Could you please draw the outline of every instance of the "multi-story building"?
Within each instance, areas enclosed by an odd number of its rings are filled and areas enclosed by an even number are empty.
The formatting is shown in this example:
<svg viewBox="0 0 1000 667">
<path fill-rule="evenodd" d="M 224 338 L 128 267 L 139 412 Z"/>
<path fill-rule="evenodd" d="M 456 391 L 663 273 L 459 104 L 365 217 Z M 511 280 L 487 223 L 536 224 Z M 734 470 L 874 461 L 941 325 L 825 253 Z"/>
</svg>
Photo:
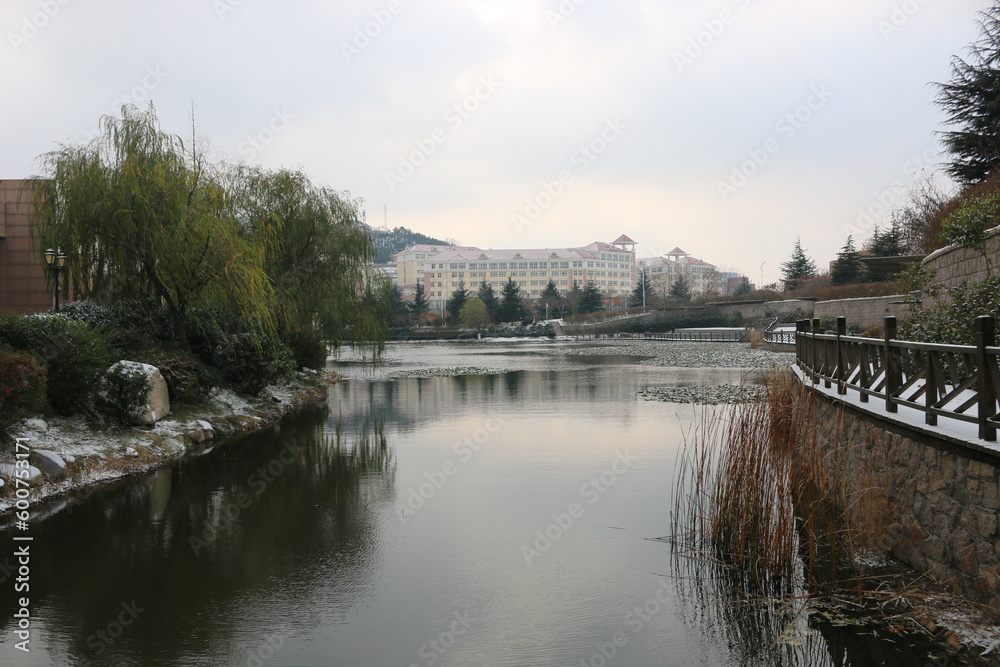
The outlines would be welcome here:
<svg viewBox="0 0 1000 667">
<path fill-rule="evenodd" d="M 425 271 L 425 261 L 430 257 L 446 252 L 466 251 L 464 252 L 478 251 L 478 248 L 465 246 L 436 245 L 417 244 L 408 247 L 394 256 L 396 264 L 396 283 L 405 297 L 411 297 L 415 294 L 418 281 L 422 282 L 422 278 Z"/>
<path fill-rule="evenodd" d="M 510 279 L 518 284 L 526 298 L 538 298 L 550 279 L 562 293 L 570 290 L 574 282 L 584 285 L 592 281 L 598 288 L 612 296 L 625 296 L 633 289 L 635 282 L 635 242 L 625 235 L 610 243 L 596 242 L 584 247 L 566 248 L 484 250 L 467 248 L 450 250 L 425 257 L 422 283 L 433 310 L 442 310 L 446 301 L 462 281 L 473 292 L 484 280 L 498 290 Z"/>
<path fill-rule="evenodd" d="M 692 296 L 698 296 L 708 293 L 722 294 L 724 287 L 722 276 L 714 265 L 693 257 L 679 248 L 675 248 L 665 256 L 639 259 L 637 263 L 638 272 L 648 274 L 653 294 L 663 298 L 669 297 L 670 291 L 674 284 L 683 278 L 691 289 Z"/>
</svg>

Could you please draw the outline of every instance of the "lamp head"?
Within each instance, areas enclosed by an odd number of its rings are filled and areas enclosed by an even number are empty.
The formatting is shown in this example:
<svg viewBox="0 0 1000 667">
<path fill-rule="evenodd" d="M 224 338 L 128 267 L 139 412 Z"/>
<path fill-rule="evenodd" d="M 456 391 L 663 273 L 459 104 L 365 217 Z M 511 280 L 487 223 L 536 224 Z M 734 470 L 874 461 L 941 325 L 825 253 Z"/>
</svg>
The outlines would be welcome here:
<svg viewBox="0 0 1000 667">
<path fill-rule="evenodd" d="M 51 265 L 56 255 L 56 253 L 53 249 L 49 248 L 43 254 L 44 258 L 47 265 Z"/>
</svg>

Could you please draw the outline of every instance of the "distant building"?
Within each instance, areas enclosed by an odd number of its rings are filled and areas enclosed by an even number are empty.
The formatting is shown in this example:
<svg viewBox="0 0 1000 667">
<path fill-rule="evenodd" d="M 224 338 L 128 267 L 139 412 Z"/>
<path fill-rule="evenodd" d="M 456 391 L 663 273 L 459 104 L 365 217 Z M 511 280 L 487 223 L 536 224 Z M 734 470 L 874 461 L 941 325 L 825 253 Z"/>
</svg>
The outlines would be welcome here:
<svg viewBox="0 0 1000 667">
<path fill-rule="evenodd" d="M 473 246 L 412 245 L 395 255 L 397 282 L 405 298 L 412 299 L 418 283 L 423 285 L 432 310 L 441 311 L 454 290 L 464 281 L 467 289 L 474 291 L 484 279 L 498 290 L 511 278 L 520 286 L 525 297 L 538 298 L 550 280 L 564 293 L 570 290 L 575 281 L 582 286 L 591 281 L 611 298 L 626 298 L 635 287 L 639 273 L 644 270 L 651 280 L 653 295 L 668 297 L 671 288 L 681 277 L 686 280 L 694 296 L 713 293 L 723 295 L 728 294 L 728 282 L 715 266 L 676 248 L 665 256 L 635 260 L 635 241 L 624 234 L 612 242 L 596 242 L 580 247 L 483 250 Z"/>
<path fill-rule="evenodd" d="M 22 180 L 0 180 L 0 311 L 11 311 L 20 313 L 43 312 L 53 306 L 53 289 L 46 277 L 42 249 L 35 247 L 31 236 L 30 219 L 33 205 L 29 182 Z"/>
<path fill-rule="evenodd" d="M 392 264 L 375 264 L 371 266 L 377 274 L 386 277 L 392 284 L 397 284 L 397 267 Z"/>
<path fill-rule="evenodd" d="M 576 281 L 582 286 L 591 281 L 604 292 L 614 296 L 625 296 L 633 289 L 635 282 L 635 242 L 623 234 L 612 243 L 596 242 L 584 247 L 564 248 L 483 250 L 473 248 L 455 249 L 424 257 L 423 283 L 432 310 L 441 310 L 453 291 L 464 281 L 467 288 L 475 291 L 484 279 L 498 291 L 510 279 L 518 284 L 526 298 L 538 298 L 550 280 L 565 294 Z M 427 251 L 414 251 L 414 254 L 423 254 Z"/>
<path fill-rule="evenodd" d="M 722 296 L 734 296 L 742 287 L 745 292 L 753 291 L 755 286 L 751 283 L 748 277 L 733 273 L 727 273 L 723 275 L 725 282 L 725 289 Z"/>
<path fill-rule="evenodd" d="M 668 299 L 672 286 L 683 278 L 691 289 L 692 297 L 711 293 L 722 294 L 724 289 L 724 281 L 716 266 L 691 256 L 679 248 L 675 248 L 665 256 L 639 259 L 637 265 L 640 272 L 645 271 L 649 277 L 653 294 Z"/>
</svg>

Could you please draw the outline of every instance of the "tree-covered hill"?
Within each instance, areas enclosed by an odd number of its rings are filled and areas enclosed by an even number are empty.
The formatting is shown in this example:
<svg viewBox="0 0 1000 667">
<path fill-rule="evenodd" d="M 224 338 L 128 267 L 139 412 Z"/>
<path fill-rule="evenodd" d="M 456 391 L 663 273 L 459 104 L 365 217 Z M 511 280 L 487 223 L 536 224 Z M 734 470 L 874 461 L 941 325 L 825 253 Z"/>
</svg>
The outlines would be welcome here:
<svg viewBox="0 0 1000 667">
<path fill-rule="evenodd" d="M 370 228 L 376 252 L 375 262 L 379 264 L 388 263 L 392 254 L 396 253 L 413 244 L 447 245 L 448 242 L 433 238 L 410 230 L 404 227 L 397 227 L 389 231 Z"/>
</svg>

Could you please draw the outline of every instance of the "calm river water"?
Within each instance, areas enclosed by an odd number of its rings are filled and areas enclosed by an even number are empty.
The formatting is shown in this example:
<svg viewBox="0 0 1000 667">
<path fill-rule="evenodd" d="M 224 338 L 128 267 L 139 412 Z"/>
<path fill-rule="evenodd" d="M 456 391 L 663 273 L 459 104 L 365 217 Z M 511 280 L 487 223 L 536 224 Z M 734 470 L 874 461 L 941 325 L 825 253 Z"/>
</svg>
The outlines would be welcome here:
<svg viewBox="0 0 1000 667">
<path fill-rule="evenodd" d="M 693 591 L 671 566 L 667 532 L 678 449 L 698 410 L 690 405 L 637 401 L 634 393 L 648 386 L 723 382 L 740 376 L 735 369 L 678 370 L 640 365 L 636 357 L 567 355 L 568 343 L 525 343 L 509 346 L 393 345 L 387 367 L 369 376 L 350 362 L 339 367 L 354 379 L 332 387 L 328 410 L 302 414 L 274 429 L 144 478 L 97 492 L 32 527 L 32 652 L 15 651 L 12 595 L 1 595 L 0 665 L 245 665 L 336 666 L 525 665 L 897 665 L 861 641 L 801 622 L 713 612 L 724 591 Z M 447 377 L 398 377 L 438 367 L 485 367 L 496 373 Z"/>
</svg>

